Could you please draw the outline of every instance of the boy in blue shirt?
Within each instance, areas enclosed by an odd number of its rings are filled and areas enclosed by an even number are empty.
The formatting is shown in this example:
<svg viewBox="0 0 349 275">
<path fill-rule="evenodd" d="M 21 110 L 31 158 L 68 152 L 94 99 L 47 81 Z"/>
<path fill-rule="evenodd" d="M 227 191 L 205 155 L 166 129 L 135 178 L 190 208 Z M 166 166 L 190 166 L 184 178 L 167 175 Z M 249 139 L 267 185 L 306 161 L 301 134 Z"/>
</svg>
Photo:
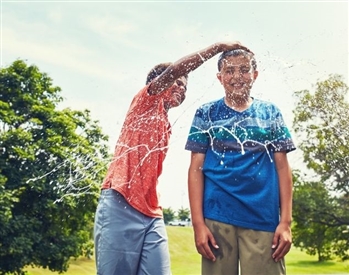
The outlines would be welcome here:
<svg viewBox="0 0 349 275">
<path fill-rule="evenodd" d="M 284 261 L 284 257 L 290 249 L 292 240 L 291 232 L 292 204 L 292 175 L 286 154 L 295 148 L 280 111 L 274 104 L 251 97 L 250 92 L 258 73 L 254 54 L 240 49 L 221 53 L 218 62 L 218 70 L 217 77 L 226 92 L 224 98 L 202 105 L 196 111 L 185 148 L 192 152 L 188 178 L 189 198 L 197 250 L 202 256 L 202 275 L 236 275 L 241 269 L 241 275 L 253 275 L 257 274 L 272 275 L 286 274 Z"/>
</svg>

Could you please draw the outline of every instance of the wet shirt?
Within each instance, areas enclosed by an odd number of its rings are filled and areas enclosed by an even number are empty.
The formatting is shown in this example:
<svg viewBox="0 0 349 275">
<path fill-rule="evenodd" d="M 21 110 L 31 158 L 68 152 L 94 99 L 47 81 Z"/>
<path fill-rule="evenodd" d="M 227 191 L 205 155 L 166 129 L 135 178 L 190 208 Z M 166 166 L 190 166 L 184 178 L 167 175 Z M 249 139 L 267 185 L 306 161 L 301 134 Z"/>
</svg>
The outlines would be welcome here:
<svg viewBox="0 0 349 275">
<path fill-rule="evenodd" d="M 279 190 L 278 177 L 274 161 L 274 153 L 284 151 L 288 152 L 295 149 L 290 133 L 278 108 L 271 103 L 255 99 L 249 108 L 242 112 L 238 112 L 228 107 L 223 99 L 205 104 L 196 111 L 185 148 L 190 151 L 205 154 L 203 169 L 204 177 L 204 217 L 210 219 L 250 229 L 273 232 L 279 222 Z"/>
<path fill-rule="evenodd" d="M 158 179 L 162 172 L 162 165 L 168 149 L 168 143 L 171 131 L 171 128 L 166 110 L 165 110 L 162 97 L 164 93 L 157 95 L 149 95 L 147 91 L 148 87 L 146 85 L 134 98 L 129 109 L 118 140 L 115 149 L 114 156 L 110 165 L 106 176 L 102 185 L 102 189 L 112 188 L 121 193 L 130 205 L 145 215 L 152 217 L 162 217 L 162 210 L 159 205 L 157 192 L 156 188 Z"/>
</svg>

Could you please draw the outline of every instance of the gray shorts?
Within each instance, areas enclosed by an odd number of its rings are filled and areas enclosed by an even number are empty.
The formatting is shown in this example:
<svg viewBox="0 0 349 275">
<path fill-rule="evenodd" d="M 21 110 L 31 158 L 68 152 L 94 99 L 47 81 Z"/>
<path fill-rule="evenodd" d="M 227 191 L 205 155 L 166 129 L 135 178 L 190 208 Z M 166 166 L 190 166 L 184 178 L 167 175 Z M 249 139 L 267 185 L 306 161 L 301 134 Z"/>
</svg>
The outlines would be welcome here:
<svg viewBox="0 0 349 275">
<path fill-rule="evenodd" d="M 258 231 L 243 228 L 207 219 L 205 219 L 206 224 L 211 231 L 219 247 L 218 249 L 212 248 L 212 250 L 216 257 L 215 263 L 202 257 L 202 275 L 259 275 L 286 275 L 284 259 L 281 260 L 276 263 L 272 258 L 273 251 L 271 247 L 274 233 L 270 232 Z"/>
<path fill-rule="evenodd" d="M 149 217 L 144 215 L 130 206 L 121 194 L 112 189 L 108 189 L 102 191 L 96 211 L 94 229 L 94 240 L 97 275 L 167 275 L 171 274 L 170 267 L 170 259 L 168 247 L 168 237 L 163 219 Z"/>
</svg>

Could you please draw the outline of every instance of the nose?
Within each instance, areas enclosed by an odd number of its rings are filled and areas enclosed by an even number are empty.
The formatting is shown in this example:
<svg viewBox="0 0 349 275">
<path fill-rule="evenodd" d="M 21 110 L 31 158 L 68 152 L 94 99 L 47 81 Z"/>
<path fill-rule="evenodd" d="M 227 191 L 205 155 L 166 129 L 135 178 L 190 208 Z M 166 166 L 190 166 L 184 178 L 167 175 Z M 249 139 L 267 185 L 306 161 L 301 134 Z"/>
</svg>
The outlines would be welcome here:
<svg viewBox="0 0 349 275">
<path fill-rule="evenodd" d="M 185 93 L 186 91 L 186 87 L 184 86 L 179 86 L 179 88 L 181 91 L 181 92 Z"/>
<path fill-rule="evenodd" d="M 177 83 L 175 83 L 176 88 L 175 89 L 176 91 L 182 94 L 184 94 L 186 91 L 186 86 L 182 85 L 180 85 Z"/>
<path fill-rule="evenodd" d="M 235 70 L 233 73 L 233 78 L 239 78 L 243 75 L 242 74 L 239 70 Z"/>
</svg>

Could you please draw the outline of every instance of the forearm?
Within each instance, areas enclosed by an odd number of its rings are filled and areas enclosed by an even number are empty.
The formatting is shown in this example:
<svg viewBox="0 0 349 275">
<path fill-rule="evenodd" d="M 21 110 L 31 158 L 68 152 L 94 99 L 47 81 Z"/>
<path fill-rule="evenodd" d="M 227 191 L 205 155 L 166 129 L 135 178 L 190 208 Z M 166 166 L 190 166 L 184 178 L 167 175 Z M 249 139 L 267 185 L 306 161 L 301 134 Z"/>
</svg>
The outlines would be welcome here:
<svg viewBox="0 0 349 275">
<path fill-rule="evenodd" d="M 193 226 L 204 223 L 203 210 L 203 179 L 202 172 L 197 172 L 191 171 L 193 172 L 189 172 L 188 186 L 189 200 L 191 212 Z"/>
<path fill-rule="evenodd" d="M 251 51 L 249 49 L 243 46 L 238 42 L 220 42 L 213 44 L 208 47 L 188 55 L 180 59 L 172 64 L 169 69 L 173 75 L 173 79 L 177 79 L 177 78 L 187 74 L 196 69 L 200 66 L 206 61 L 210 59 L 216 55 L 221 52 L 227 51 L 235 49 L 243 49 L 247 51 Z"/>
<path fill-rule="evenodd" d="M 283 180 L 280 181 L 280 223 L 286 223 L 290 225 L 292 220 L 292 180 L 288 179 L 288 177 Z"/>
<path fill-rule="evenodd" d="M 183 76 L 187 75 L 192 71 L 196 69 L 200 66 L 207 60 L 218 54 L 218 53 L 235 49 L 242 49 L 248 51 L 250 50 L 237 42 L 222 42 L 220 43 L 215 43 L 208 47 L 185 56 L 176 61 L 169 66 L 159 77 L 155 79 L 151 86 L 151 94 L 155 94 L 160 93 L 168 88 L 173 84 L 175 80 Z"/>
<path fill-rule="evenodd" d="M 290 225 L 292 220 L 292 201 L 293 191 L 292 174 L 291 169 L 288 163 L 286 156 L 284 156 L 284 160 L 280 163 L 280 161 L 277 167 L 279 179 L 279 183 L 280 205 L 280 223 L 284 223 Z"/>
<path fill-rule="evenodd" d="M 203 205 L 204 183 L 204 177 L 201 166 L 191 162 L 188 173 L 188 188 L 189 200 L 193 227 L 204 224 L 203 209 Z"/>
<path fill-rule="evenodd" d="M 206 61 L 221 52 L 224 47 L 220 43 L 216 43 L 206 48 L 188 55 L 182 58 L 175 62 L 170 66 L 169 71 L 171 72 L 173 79 L 177 79 L 181 76 L 186 75 L 200 66 Z"/>
</svg>

